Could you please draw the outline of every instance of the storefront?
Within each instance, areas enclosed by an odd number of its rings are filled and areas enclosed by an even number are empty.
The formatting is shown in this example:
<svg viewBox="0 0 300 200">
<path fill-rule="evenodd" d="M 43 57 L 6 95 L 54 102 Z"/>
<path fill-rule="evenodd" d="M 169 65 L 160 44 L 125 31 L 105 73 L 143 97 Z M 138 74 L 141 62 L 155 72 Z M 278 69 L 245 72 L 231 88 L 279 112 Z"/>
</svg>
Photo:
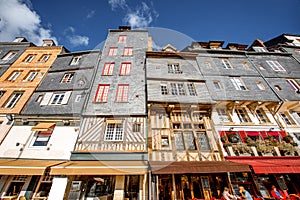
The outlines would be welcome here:
<svg viewBox="0 0 300 200">
<path fill-rule="evenodd" d="M 150 165 L 152 173 L 150 188 L 153 199 L 166 200 L 174 199 L 181 200 L 190 198 L 207 199 L 211 199 L 212 197 L 219 198 L 224 188 L 229 186 L 230 184 L 227 172 L 250 172 L 248 165 L 234 163 L 227 161 L 199 161 L 189 162 L 185 161 L 179 162 L 171 162 L 151 161 Z"/>
<path fill-rule="evenodd" d="M 148 199 L 147 188 L 147 178 L 148 166 L 147 162 L 141 161 L 70 161 L 51 168 L 51 175 L 58 176 L 65 176 L 68 178 L 68 182 L 64 196 L 71 200 L 75 200 L 79 199 L 90 200 L 98 199 L 105 200 L 141 200 Z"/>
<path fill-rule="evenodd" d="M 300 157 L 296 156 L 287 156 L 283 157 L 227 157 L 226 160 L 243 164 L 247 164 L 252 167 L 253 173 L 252 177 L 244 177 L 236 173 L 232 173 L 230 177 L 233 185 L 245 185 L 245 188 L 249 190 L 254 196 L 258 196 L 269 197 L 272 185 L 274 185 L 281 190 L 287 190 L 291 194 L 299 194 L 300 192 L 299 182 L 300 178 Z"/>
<path fill-rule="evenodd" d="M 28 199 L 33 199 L 37 197 L 41 199 L 48 196 L 50 189 L 52 185 L 52 180 L 53 176 L 49 175 L 50 167 L 57 164 L 62 163 L 62 161 L 51 161 L 41 160 L 19 159 L 2 159 L 0 162 L 0 171 L 1 179 L 0 177 L 1 198 L 14 199 L 24 195 Z"/>
</svg>

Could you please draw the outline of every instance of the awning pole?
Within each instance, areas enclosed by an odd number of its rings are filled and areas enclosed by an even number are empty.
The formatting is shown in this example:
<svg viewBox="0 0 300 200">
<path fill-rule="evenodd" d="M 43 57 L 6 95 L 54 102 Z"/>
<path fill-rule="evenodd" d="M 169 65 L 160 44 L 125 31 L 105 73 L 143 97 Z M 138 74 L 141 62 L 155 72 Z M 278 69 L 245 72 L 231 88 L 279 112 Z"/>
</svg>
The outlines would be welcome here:
<svg viewBox="0 0 300 200">
<path fill-rule="evenodd" d="M 175 176 L 176 175 L 172 174 L 172 180 L 173 186 L 174 196 L 174 200 L 177 200 L 176 191 L 176 185 L 175 180 Z"/>
<path fill-rule="evenodd" d="M 159 186 L 159 181 L 158 183 L 159 178 L 158 180 L 158 175 L 156 175 L 156 194 L 157 198 L 155 199 L 159 199 L 159 191 L 160 193 Z"/>
</svg>

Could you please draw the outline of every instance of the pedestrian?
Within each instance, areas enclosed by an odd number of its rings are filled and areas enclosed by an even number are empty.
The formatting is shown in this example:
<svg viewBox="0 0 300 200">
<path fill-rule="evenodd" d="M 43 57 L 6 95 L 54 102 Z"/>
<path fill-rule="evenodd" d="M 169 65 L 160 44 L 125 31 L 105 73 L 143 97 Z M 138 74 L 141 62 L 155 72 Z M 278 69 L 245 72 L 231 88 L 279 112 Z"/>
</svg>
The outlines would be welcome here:
<svg viewBox="0 0 300 200">
<path fill-rule="evenodd" d="M 241 198 L 244 199 L 249 200 L 253 200 L 253 199 L 250 193 L 246 190 L 245 189 L 243 186 L 239 186 L 239 191 L 241 195 Z"/>
</svg>

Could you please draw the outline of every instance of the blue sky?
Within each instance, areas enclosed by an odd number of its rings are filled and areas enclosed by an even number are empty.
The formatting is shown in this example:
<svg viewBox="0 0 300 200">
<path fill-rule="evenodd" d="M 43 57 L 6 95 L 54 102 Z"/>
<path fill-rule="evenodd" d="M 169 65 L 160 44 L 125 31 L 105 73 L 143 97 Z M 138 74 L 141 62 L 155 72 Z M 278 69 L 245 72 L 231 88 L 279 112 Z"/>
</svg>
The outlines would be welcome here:
<svg viewBox="0 0 300 200">
<path fill-rule="evenodd" d="M 116 29 L 120 25 L 130 25 L 134 28 L 141 28 L 152 27 L 148 30 L 153 35 L 156 46 L 160 47 L 171 42 L 176 48 L 181 49 L 192 41 L 199 41 L 220 40 L 225 41 L 225 46 L 228 42 L 245 44 L 249 45 L 257 38 L 266 41 L 283 33 L 300 34 L 300 0 L 195 0 L 180 1 L 176 0 L 99 0 L 53 0 L 49 1 L 35 0 L 0 0 L 0 41 L 11 41 L 17 36 L 24 36 L 29 40 L 39 45 L 41 40 L 51 38 L 71 51 L 87 50 L 97 48 L 106 37 L 108 29 Z"/>
</svg>

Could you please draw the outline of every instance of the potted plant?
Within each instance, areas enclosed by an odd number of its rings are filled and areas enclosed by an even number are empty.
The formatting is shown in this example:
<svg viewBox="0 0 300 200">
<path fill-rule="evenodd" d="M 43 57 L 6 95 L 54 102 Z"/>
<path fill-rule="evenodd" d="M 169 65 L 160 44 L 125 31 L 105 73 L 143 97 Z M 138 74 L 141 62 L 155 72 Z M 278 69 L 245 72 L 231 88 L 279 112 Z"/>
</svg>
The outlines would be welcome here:
<svg viewBox="0 0 300 200">
<path fill-rule="evenodd" d="M 296 150 L 297 151 L 295 147 L 294 148 L 293 144 L 285 142 L 284 140 L 279 146 L 279 148 L 280 152 L 284 155 L 295 155 Z"/>
<path fill-rule="evenodd" d="M 224 143 L 227 143 L 228 141 L 228 137 L 225 135 L 221 137 L 221 141 Z"/>
</svg>

